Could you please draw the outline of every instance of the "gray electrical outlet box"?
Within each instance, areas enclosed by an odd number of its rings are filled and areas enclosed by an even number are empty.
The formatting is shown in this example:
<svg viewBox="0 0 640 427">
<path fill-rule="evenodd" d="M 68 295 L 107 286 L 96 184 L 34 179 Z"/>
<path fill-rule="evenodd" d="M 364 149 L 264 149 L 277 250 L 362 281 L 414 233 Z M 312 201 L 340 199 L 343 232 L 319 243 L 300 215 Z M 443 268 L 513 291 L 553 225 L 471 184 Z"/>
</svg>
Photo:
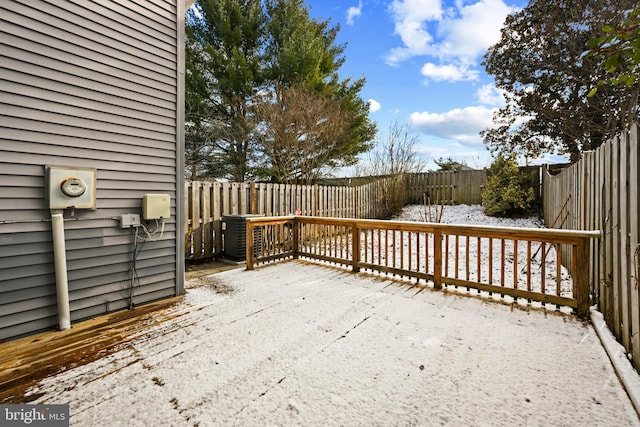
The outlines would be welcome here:
<svg viewBox="0 0 640 427">
<path fill-rule="evenodd" d="M 120 224 L 121 228 L 126 228 L 139 226 L 140 224 L 140 215 L 138 214 L 124 214 L 120 216 Z"/>
<path fill-rule="evenodd" d="M 46 178 L 46 192 L 48 207 L 50 209 L 65 209 L 70 208 L 96 210 L 96 169 L 50 166 L 45 166 Z"/>
</svg>

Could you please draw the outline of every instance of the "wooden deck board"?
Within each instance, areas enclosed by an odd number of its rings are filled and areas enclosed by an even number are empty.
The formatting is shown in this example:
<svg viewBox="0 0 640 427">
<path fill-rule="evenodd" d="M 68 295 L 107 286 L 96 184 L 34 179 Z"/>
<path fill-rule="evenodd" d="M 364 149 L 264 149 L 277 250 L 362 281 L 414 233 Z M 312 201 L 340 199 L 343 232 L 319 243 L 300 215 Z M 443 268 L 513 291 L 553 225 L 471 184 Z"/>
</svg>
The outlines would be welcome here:
<svg viewBox="0 0 640 427">
<path fill-rule="evenodd" d="M 120 311 L 74 324 L 71 329 L 64 331 L 50 331 L 12 341 L 0 343 L 0 403 L 23 403 L 34 399 L 38 396 L 25 397 L 24 393 L 32 386 L 47 376 L 73 366 L 83 365 L 114 351 L 152 323 L 156 324 L 174 317 L 167 309 L 182 301 L 182 296 L 172 298 L 144 305 L 131 310 Z"/>
</svg>

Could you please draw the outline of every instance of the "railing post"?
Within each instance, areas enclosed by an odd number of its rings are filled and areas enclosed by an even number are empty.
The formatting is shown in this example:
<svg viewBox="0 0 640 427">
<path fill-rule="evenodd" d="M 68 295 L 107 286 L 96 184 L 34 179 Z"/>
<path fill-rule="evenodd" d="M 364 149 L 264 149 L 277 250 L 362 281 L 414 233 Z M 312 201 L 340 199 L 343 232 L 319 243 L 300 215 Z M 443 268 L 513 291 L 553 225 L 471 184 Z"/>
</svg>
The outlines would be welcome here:
<svg viewBox="0 0 640 427">
<path fill-rule="evenodd" d="M 359 272 L 360 247 L 361 247 L 360 240 L 361 236 L 360 235 L 360 230 L 355 220 L 352 226 L 352 272 Z"/>
<path fill-rule="evenodd" d="M 297 216 L 294 216 L 292 220 L 292 234 L 293 244 L 292 246 L 293 256 L 295 259 L 299 258 L 299 237 L 300 233 L 299 230 L 302 225 Z"/>
<path fill-rule="evenodd" d="M 442 289 L 442 237 L 441 230 L 437 227 L 434 231 L 434 289 Z M 428 258 L 427 260 L 426 260 L 428 265 Z"/>
<path fill-rule="evenodd" d="M 246 234 L 245 238 L 246 246 L 246 270 L 254 270 L 254 254 L 255 248 L 254 235 L 255 237 L 254 226 L 248 217 L 246 220 Z"/>
<path fill-rule="evenodd" d="M 589 238 L 583 237 L 577 240 L 573 247 L 573 294 L 577 304 L 577 315 L 581 318 L 588 318 L 589 314 Z"/>
</svg>

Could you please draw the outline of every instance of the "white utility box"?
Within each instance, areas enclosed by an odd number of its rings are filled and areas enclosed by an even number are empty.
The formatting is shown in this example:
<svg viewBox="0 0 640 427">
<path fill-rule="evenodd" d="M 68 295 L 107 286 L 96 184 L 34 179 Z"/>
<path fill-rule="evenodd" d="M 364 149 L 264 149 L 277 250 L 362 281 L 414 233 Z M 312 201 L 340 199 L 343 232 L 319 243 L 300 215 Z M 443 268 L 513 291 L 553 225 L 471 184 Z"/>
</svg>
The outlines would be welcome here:
<svg viewBox="0 0 640 427">
<path fill-rule="evenodd" d="M 170 196 L 167 194 L 143 194 L 143 217 L 145 220 L 154 219 L 165 219 L 170 217 Z"/>
<path fill-rule="evenodd" d="M 96 169 L 50 166 L 45 166 L 46 178 L 46 194 L 49 209 L 65 209 L 69 208 L 80 209 L 96 209 L 96 200 L 95 196 L 96 190 Z"/>
</svg>

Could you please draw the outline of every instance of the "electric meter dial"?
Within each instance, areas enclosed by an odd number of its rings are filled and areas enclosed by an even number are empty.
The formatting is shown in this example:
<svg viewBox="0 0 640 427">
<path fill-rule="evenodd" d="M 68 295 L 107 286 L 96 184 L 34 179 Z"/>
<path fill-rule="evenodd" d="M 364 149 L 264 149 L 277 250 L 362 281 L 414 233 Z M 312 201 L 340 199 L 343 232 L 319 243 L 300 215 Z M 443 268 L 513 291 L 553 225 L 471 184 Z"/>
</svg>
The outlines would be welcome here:
<svg viewBox="0 0 640 427">
<path fill-rule="evenodd" d="M 69 178 L 62 182 L 61 186 L 61 190 L 66 196 L 71 197 L 78 197 L 84 194 L 87 189 L 86 185 L 81 179 L 75 178 Z"/>
</svg>

